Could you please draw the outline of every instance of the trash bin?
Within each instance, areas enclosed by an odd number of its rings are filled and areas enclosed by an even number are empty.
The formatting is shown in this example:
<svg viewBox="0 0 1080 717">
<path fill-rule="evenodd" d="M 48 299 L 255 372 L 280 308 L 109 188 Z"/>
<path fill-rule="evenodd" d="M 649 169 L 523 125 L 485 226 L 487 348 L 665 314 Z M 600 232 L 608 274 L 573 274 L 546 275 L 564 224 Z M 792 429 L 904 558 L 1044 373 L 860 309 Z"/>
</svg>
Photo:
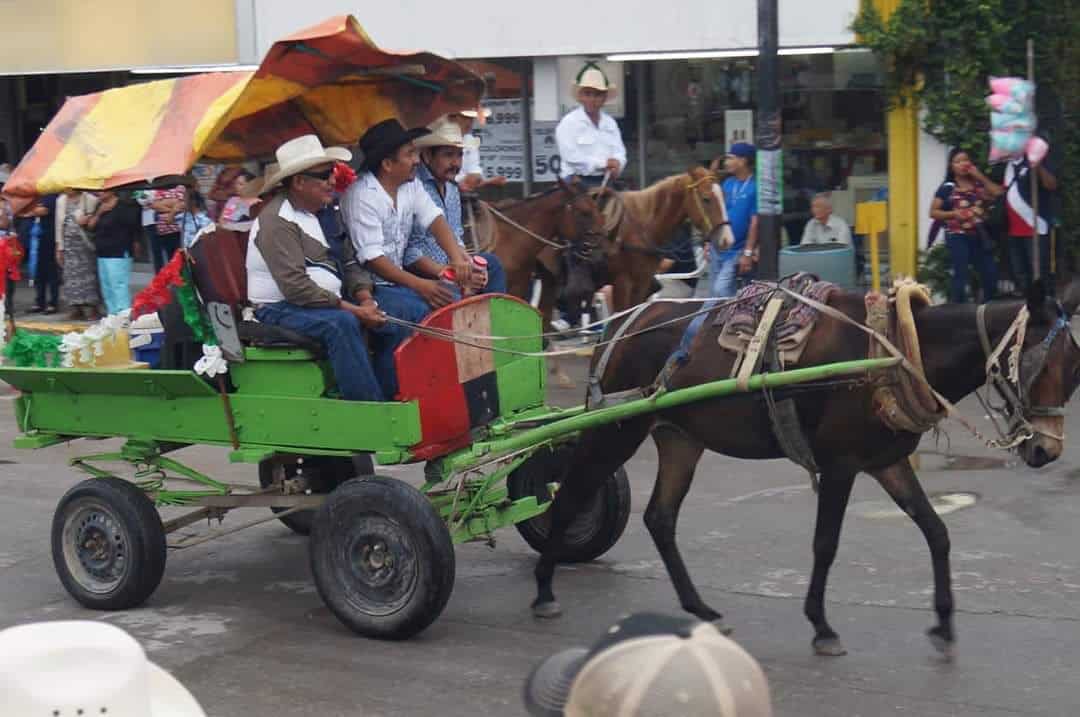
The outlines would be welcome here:
<svg viewBox="0 0 1080 717">
<path fill-rule="evenodd" d="M 806 272 L 818 276 L 821 280 L 834 283 L 846 289 L 855 289 L 855 259 L 854 248 L 849 244 L 834 242 L 819 244 L 803 244 L 781 249 L 779 253 L 779 275 L 783 277 L 799 272 Z"/>
</svg>

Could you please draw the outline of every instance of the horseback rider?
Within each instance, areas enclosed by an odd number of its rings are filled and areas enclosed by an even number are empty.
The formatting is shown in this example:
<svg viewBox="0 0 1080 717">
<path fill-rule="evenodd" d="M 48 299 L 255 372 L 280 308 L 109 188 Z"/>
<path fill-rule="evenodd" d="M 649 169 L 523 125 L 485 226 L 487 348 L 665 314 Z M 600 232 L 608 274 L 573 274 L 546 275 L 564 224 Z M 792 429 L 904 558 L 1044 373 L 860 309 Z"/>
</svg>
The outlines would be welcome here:
<svg viewBox="0 0 1080 717">
<path fill-rule="evenodd" d="M 575 175 L 590 186 L 601 186 L 606 173 L 611 174 L 610 179 L 616 179 L 626 166 L 627 156 L 618 123 L 601 108 L 615 92 L 616 88 L 596 64 L 589 61 L 577 75 L 574 85 L 580 106 L 563 117 L 556 129 L 556 138 L 561 161 L 560 175 L 566 180 Z"/>
<path fill-rule="evenodd" d="M 463 140 L 463 153 L 460 170 L 454 179 L 462 192 L 469 193 L 474 192 L 484 186 L 504 186 L 508 180 L 505 176 L 494 176 L 485 180 L 483 176 L 483 171 L 480 154 L 480 139 L 471 132 L 477 119 L 482 117 L 485 121 L 493 113 L 488 107 L 481 110 L 464 110 L 446 115 L 446 119 L 455 124 L 460 130 Z"/>
<path fill-rule="evenodd" d="M 429 232 L 447 257 L 457 284 L 465 290 L 486 284 L 486 275 L 476 268 L 455 235 L 443 212 L 416 178 L 420 155 L 413 141 L 430 133 L 426 128 L 406 130 L 397 119 L 391 118 L 374 125 L 360 138 L 359 145 L 364 155 L 360 176 L 347 190 L 341 201 L 341 212 L 352 244 L 360 259 L 374 276 L 374 299 L 389 316 L 417 324 L 433 310 L 451 304 L 456 298 L 452 285 L 438 279 L 419 276 L 405 269 L 405 254 L 410 234 L 416 227 Z M 389 399 L 394 397 L 398 387 L 393 352 L 412 332 L 407 326 L 390 323 L 373 337 L 375 352 L 375 371 Z"/>
<path fill-rule="evenodd" d="M 379 401 L 385 396 L 373 371 L 361 326 L 378 330 L 386 321 L 372 298 L 372 280 L 362 268 L 352 247 L 346 245 L 342 263 L 335 262 L 316 214 L 331 200 L 330 178 L 335 162 L 351 159 L 351 152 L 342 148 L 324 148 L 316 135 L 306 135 L 282 144 L 275 153 L 279 169 L 266 179 L 266 186 L 283 185 L 275 197 L 266 202 L 250 229 L 246 262 L 248 301 L 255 306 L 255 315 L 261 323 L 277 325 L 317 339 L 324 344 L 343 399 Z"/>
<path fill-rule="evenodd" d="M 444 116 L 429 126 L 430 133 L 414 141 L 422 160 L 417 170 L 417 178 L 436 205 L 440 207 L 460 246 L 464 248 L 464 230 L 461 191 L 454 179 L 462 169 L 464 142 L 459 126 Z M 403 262 L 410 271 L 424 277 L 440 278 L 448 267 L 449 257 L 439 245 L 429 228 L 414 225 L 406 247 Z M 506 293 L 506 280 L 502 265 L 493 253 L 482 252 L 476 255 L 486 261 L 487 279 L 486 285 L 475 287 L 477 292 L 490 293 Z"/>
</svg>

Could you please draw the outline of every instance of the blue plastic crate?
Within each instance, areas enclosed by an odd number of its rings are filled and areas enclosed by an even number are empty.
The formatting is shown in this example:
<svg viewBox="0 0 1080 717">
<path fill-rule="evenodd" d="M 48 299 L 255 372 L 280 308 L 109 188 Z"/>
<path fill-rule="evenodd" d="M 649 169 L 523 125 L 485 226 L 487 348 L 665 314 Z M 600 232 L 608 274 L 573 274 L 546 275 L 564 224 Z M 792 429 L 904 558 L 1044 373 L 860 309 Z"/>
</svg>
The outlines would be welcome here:
<svg viewBox="0 0 1080 717">
<path fill-rule="evenodd" d="M 160 364 L 160 355 L 164 340 L 164 331 L 156 331 L 150 333 L 151 339 L 150 343 L 137 347 L 133 349 L 134 357 L 135 361 L 147 363 L 153 369 L 159 368 Z"/>
</svg>

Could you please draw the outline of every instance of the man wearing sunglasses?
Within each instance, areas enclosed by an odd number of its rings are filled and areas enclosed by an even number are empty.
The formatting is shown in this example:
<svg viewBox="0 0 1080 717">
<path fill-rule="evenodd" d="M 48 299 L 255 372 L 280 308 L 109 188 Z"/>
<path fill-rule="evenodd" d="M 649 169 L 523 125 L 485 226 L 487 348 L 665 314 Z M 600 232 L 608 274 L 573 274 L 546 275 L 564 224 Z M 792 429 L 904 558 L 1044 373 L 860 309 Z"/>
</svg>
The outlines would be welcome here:
<svg viewBox="0 0 1080 717">
<path fill-rule="evenodd" d="M 381 329 L 387 320 L 373 300 L 371 279 L 360 263 L 351 244 L 346 241 L 341 261 L 335 260 L 316 214 L 332 200 L 331 176 L 335 162 L 350 160 L 351 152 L 341 148 L 324 148 L 316 135 L 306 135 L 285 143 L 275 151 L 279 169 L 265 179 L 266 188 L 281 184 L 276 195 L 263 206 L 250 231 L 246 262 L 248 298 L 260 323 L 280 326 L 316 339 L 325 346 L 342 398 L 349 400 L 382 401 L 386 396 L 373 370 L 362 328 Z"/>
</svg>

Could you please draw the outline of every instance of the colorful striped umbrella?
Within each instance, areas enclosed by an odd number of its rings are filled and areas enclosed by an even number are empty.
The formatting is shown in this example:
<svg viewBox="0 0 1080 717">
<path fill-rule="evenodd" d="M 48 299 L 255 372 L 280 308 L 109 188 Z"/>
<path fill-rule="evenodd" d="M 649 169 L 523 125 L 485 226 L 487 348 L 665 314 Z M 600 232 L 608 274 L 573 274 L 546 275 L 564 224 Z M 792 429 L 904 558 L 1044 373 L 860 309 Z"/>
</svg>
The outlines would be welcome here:
<svg viewBox="0 0 1080 717">
<path fill-rule="evenodd" d="M 204 74 L 140 84 L 68 99 L 2 188 L 16 205 L 25 206 L 32 198 L 70 188 L 102 189 L 150 181 L 163 176 L 185 174 L 197 160 L 227 162 L 270 157 L 279 144 L 303 134 L 316 133 L 326 145 L 352 145 L 372 124 L 397 116 L 406 126 L 425 125 L 446 112 L 478 107 L 484 89 L 482 80 L 463 66 L 430 53 L 396 53 L 379 50 L 352 16 L 338 16 L 275 43 L 256 72 Z"/>
</svg>

